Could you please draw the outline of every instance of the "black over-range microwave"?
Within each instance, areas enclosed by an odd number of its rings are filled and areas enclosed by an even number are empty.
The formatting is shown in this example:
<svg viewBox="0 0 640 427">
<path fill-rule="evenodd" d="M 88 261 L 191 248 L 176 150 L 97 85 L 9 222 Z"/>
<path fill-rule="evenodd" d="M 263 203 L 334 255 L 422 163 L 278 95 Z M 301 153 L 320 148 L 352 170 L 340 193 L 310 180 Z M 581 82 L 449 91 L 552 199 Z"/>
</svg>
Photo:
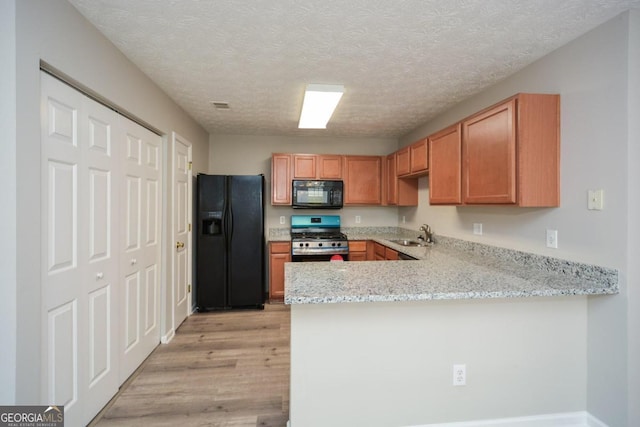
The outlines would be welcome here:
<svg viewBox="0 0 640 427">
<path fill-rule="evenodd" d="M 313 180 L 293 180 L 292 197 L 292 208 L 339 209 L 343 207 L 343 181 Z"/>
</svg>

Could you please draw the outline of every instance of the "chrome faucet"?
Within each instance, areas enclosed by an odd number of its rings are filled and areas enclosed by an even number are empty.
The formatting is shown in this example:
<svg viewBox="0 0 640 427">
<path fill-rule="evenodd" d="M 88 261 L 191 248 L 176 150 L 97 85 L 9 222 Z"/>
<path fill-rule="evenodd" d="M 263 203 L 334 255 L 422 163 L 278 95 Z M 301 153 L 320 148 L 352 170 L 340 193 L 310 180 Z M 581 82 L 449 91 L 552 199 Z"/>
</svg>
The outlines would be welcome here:
<svg viewBox="0 0 640 427">
<path fill-rule="evenodd" d="M 423 224 L 418 230 L 424 232 L 424 237 L 419 235 L 418 239 L 420 240 L 424 240 L 425 243 L 434 243 L 433 237 L 433 233 L 429 225 L 425 224 Z"/>
</svg>

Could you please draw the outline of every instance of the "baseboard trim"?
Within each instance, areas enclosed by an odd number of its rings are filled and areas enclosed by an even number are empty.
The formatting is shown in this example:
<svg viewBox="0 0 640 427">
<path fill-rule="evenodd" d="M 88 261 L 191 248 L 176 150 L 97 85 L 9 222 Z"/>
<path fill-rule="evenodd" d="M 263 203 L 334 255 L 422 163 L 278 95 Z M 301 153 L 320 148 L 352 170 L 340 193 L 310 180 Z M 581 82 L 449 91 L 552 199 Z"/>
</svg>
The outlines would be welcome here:
<svg viewBox="0 0 640 427">
<path fill-rule="evenodd" d="M 587 417 L 587 426 L 590 427 L 608 427 L 608 425 L 592 415 L 588 413 L 586 413 Z"/>
<path fill-rule="evenodd" d="M 159 341 L 163 344 L 167 344 L 172 340 L 175 335 L 175 331 L 172 327 L 172 329 L 168 331 L 165 335 L 161 337 L 161 341 Z"/>
<path fill-rule="evenodd" d="M 608 427 L 608 425 L 587 412 L 574 412 L 568 413 L 550 414 L 535 416 L 504 418 L 500 419 L 459 422 L 406 426 L 409 427 L 487 427 L 491 426 L 510 427 Z M 286 426 L 292 427 L 291 420 L 288 420 Z"/>
<path fill-rule="evenodd" d="M 586 412 L 574 412 L 570 413 L 549 414 L 534 416 L 518 417 L 460 422 L 419 425 L 410 427 L 487 427 L 491 426 L 510 427 L 608 427 L 605 423 L 590 414 Z"/>
</svg>

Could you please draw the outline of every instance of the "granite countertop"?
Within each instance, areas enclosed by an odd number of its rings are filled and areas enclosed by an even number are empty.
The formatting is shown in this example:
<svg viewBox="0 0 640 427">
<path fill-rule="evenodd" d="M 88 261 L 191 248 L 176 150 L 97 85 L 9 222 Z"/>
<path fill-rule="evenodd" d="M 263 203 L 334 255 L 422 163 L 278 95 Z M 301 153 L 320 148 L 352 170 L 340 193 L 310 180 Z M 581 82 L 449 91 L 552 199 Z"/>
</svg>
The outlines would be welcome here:
<svg viewBox="0 0 640 427">
<path fill-rule="evenodd" d="M 389 261 L 294 263 L 285 263 L 285 304 L 293 304 L 460 299 L 580 295 L 605 295 L 618 293 L 618 270 L 574 262 L 439 236 L 436 244 L 424 247 L 406 247 L 392 243 L 389 239 L 416 238 L 416 233 L 408 235 L 401 229 L 395 230 L 385 227 L 376 230 L 344 229 L 350 240 L 373 240 L 418 259 L 414 261 Z"/>
</svg>

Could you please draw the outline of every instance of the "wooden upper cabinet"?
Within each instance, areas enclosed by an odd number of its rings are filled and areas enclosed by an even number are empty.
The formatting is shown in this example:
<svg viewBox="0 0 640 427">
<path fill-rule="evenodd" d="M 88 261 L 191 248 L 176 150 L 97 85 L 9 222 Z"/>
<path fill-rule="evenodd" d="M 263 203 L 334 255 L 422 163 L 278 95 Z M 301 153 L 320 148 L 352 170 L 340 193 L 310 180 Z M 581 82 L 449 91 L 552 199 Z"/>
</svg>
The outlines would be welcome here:
<svg viewBox="0 0 640 427">
<path fill-rule="evenodd" d="M 316 179 L 317 171 L 317 155 L 295 154 L 293 156 L 293 179 Z"/>
<path fill-rule="evenodd" d="M 410 151 L 409 147 L 404 147 L 396 152 L 396 172 L 397 176 L 407 175 L 411 173 L 411 168 Z"/>
<path fill-rule="evenodd" d="M 342 172 L 343 160 L 343 156 L 337 155 L 318 155 L 318 179 L 336 180 L 340 180 L 343 176 Z"/>
<path fill-rule="evenodd" d="M 423 174 L 428 172 L 429 168 L 428 157 L 429 159 L 428 142 L 428 137 L 416 142 L 409 146 L 410 152 L 410 169 L 412 175 L 417 174 Z"/>
<path fill-rule="evenodd" d="M 519 206 L 540 207 L 559 206 L 559 95 L 519 94 L 462 121 L 462 176 L 463 204 L 515 204 Z"/>
<path fill-rule="evenodd" d="M 381 157 L 377 156 L 344 156 L 344 164 L 343 168 L 344 176 L 344 205 L 380 205 L 382 201 L 381 192 L 382 187 L 381 166 Z"/>
<path fill-rule="evenodd" d="M 386 205 L 397 205 L 398 201 L 397 188 L 397 183 L 398 179 L 396 171 L 396 154 L 394 153 L 389 155 L 385 158 L 386 164 L 385 175 L 386 173 Z"/>
<path fill-rule="evenodd" d="M 508 102 L 501 104 L 462 122 L 463 136 L 463 182 L 464 202 L 468 204 L 514 204 L 516 200 L 516 133 L 515 129 L 516 117 L 515 98 Z"/>
<path fill-rule="evenodd" d="M 409 206 L 418 206 L 418 178 L 406 178 L 398 177 L 396 170 L 396 153 L 387 156 L 385 160 L 387 166 L 385 179 L 386 205 Z"/>
<path fill-rule="evenodd" d="M 272 205 L 291 205 L 292 200 L 291 196 L 292 186 L 291 170 L 292 158 L 292 154 L 273 154 L 272 157 L 271 183 L 272 191 L 272 197 L 271 201 Z"/>
<path fill-rule="evenodd" d="M 428 139 L 424 138 L 408 146 L 396 151 L 396 166 L 397 176 L 402 177 L 410 176 L 415 177 L 423 176 L 427 175 L 429 168 L 429 160 Z"/>
<path fill-rule="evenodd" d="M 517 99 L 517 170 L 518 192 L 517 201 L 519 206 L 526 207 L 560 207 L 560 96 L 551 94 L 518 94 Z"/>
<path fill-rule="evenodd" d="M 342 179 L 342 156 L 338 155 L 325 155 L 303 154 L 293 154 L 293 179 L 310 179 L 333 180 L 338 180 Z"/>
<path fill-rule="evenodd" d="M 454 205 L 462 203 L 461 183 L 462 151 L 462 139 L 461 124 L 458 123 L 443 130 L 429 137 L 429 194 L 430 204 L 445 204 Z"/>
</svg>

